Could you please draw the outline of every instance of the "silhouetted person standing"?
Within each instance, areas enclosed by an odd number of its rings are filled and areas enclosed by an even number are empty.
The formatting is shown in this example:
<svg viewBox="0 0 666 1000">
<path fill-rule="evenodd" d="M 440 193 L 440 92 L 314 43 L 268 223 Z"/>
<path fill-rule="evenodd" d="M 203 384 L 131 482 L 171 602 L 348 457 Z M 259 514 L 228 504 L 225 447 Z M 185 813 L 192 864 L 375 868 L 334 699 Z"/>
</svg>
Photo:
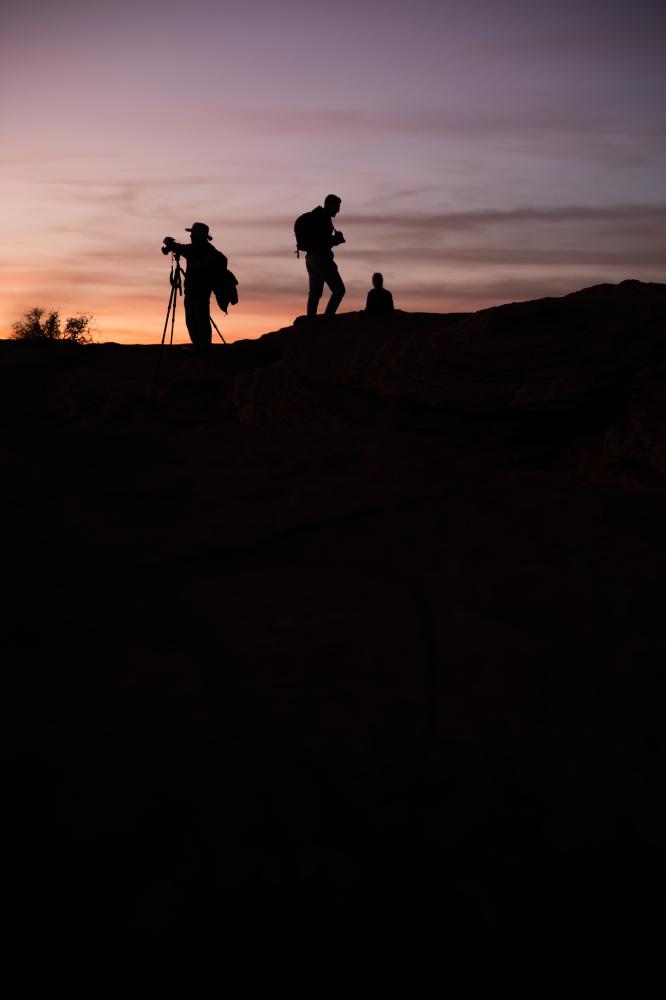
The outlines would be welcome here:
<svg viewBox="0 0 666 1000">
<path fill-rule="evenodd" d="M 383 287 L 383 277 L 381 273 L 375 273 L 372 277 L 373 288 L 368 292 L 365 310 L 365 315 L 380 316 L 387 315 L 394 312 L 394 307 L 393 298 L 391 292 Z"/>
<path fill-rule="evenodd" d="M 331 289 L 331 295 L 325 310 L 325 316 L 332 316 L 336 311 L 345 293 L 345 287 L 335 262 L 332 247 L 345 242 L 342 233 L 335 230 L 332 220 L 338 213 L 341 205 L 341 199 L 333 194 L 328 194 L 323 205 L 298 218 L 295 228 L 298 248 L 306 251 L 306 265 L 309 278 L 309 293 L 307 303 L 307 317 L 316 317 L 318 305 L 325 283 Z"/>
<path fill-rule="evenodd" d="M 191 244 L 181 244 L 176 242 L 173 237 L 166 237 L 163 241 L 167 251 L 179 254 L 187 260 L 187 268 L 185 273 L 184 294 L 185 317 L 189 336 L 196 351 L 206 351 L 211 345 L 210 295 L 213 289 L 219 283 L 221 274 L 227 269 L 227 257 L 211 245 L 212 238 L 209 234 L 209 227 L 200 221 L 185 230 L 190 233 Z"/>
</svg>

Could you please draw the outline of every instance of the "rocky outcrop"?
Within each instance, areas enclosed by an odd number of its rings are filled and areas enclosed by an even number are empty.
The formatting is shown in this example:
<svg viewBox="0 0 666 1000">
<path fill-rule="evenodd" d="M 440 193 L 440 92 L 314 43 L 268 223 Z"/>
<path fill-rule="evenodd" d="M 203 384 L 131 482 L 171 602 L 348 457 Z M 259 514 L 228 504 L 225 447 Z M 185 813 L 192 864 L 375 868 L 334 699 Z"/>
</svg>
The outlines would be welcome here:
<svg viewBox="0 0 666 1000">
<path fill-rule="evenodd" d="M 203 359 L 173 348 L 3 342 L 0 346 L 2 389 L 0 404 L 9 420 L 27 412 L 31 418 L 92 419 L 101 414 L 111 420 L 224 419 L 257 426 L 335 429 L 373 426 L 397 427 L 416 422 L 436 424 L 444 435 L 454 420 L 493 441 L 498 433 L 506 441 L 540 443 L 542 456 L 588 480 L 636 482 L 642 477 L 664 477 L 666 326 L 666 285 L 626 281 L 618 285 L 600 285 L 561 297 L 509 304 L 472 314 L 398 314 L 373 320 L 357 313 L 343 314 L 332 321 L 299 319 L 293 326 L 254 340 L 218 346 Z"/>
<path fill-rule="evenodd" d="M 564 411 L 589 406 L 622 388 L 641 368 L 666 355 L 666 286 L 627 280 L 618 286 L 600 285 L 567 296 L 506 305 L 471 314 L 434 315 L 398 313 L 389 318 L 369 319 L 360 314 L 346 314 L 329 323 L 322 319 L 301 322 L 284 334 L 284 359 L 269 367 L 237 376 L 233 397 L 242 420 L 285 422 L 317 421 L 317 387 L 324 396 L 332 385 L 362 391 L 384 399 L 398 399 L 437 408 L 477 413 Z"/>
<path fill-rule="evenodd" d="M 406 406 L 491 420 L 513 418 L 515 434 L 540 432 L 560 448 L 562 464 L 584 478 L 634 482 L 641 474 L 663 476 L 666 421 L 664 416 L 666 341 L 666 285 L 626 281 L 620 284 L 595 286 L 563 297 L 506 305 L 472 314 L 438 316 L 398 313 L 389 318 L 369 319 L 360 314 L 346 314 L 333 321 L 302 321 L 281 333 L 283 357 L 263 367 L 238 372 L 233 383 L 233 403 L 242 422 L 335 427 L 366 422 L 390 402 L 397 421 Z"/>
</svg>

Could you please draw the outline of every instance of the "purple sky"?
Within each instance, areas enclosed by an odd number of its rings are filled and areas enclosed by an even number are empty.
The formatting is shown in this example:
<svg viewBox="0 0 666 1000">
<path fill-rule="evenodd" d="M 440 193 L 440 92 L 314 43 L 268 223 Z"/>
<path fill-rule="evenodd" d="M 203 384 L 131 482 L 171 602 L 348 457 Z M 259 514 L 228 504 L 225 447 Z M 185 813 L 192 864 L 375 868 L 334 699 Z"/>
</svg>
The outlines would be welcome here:
<svg viewBox="0 0 666 1000">
<path fill-rule="evenodd" d="M 168 263 L 158 251 L 164 234 L 187 239 L 183 229 L 197 219 L 206 222 L 240 280 L 241 302 L 224 322 L 227 339 L 263 333 L 304 312 L 305 268 L 293 255 L 293 219 L 334 191 L 344 199 L 338 222 L 348 241 L 335 255 L 349 290 L 342 309 L 361 308 L 373 271 L 382 270 L 399 307 L 443 312 L 565 292 L 600 281 L 666 280 L 666 9 L 664 3 L 555 2 L 342 0 L 335 7 L 310 0 L 223 2 L 37 2 L 26 0 L 2 16 L 0 107 L 3 241 L 0 336 L 9 336 L 11 322 L 33 304 L 95 314 L 103 340 L 159 341 L 168 295 Z"/>
</svg>

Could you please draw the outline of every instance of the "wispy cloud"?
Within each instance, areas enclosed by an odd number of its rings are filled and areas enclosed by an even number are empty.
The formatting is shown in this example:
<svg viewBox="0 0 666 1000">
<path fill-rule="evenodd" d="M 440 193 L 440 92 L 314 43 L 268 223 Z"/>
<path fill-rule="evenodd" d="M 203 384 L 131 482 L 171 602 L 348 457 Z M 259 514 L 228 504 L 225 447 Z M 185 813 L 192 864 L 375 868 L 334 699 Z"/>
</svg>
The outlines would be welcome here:
<svg viewBox="0 0 666 1000">
<path fill-rule="evenodd" d="M 419 138 L 465 148 L 482 146 L 563 159 L 605 159 L 610 155 L 620 162 L 630 164 L 666 154 L 666 115 L 637 117 L 634 109 L 609 109 L 608 100 L 581 102 L 578 108 L 544 95 L 539 99 L 519 102 L 506 98 L 492 107 L 472 103 L 459 108 L 449 107 L 378 112 L 364 110 L 324 108 L 316 111 L 270 110 L 250 107 L 234 109 L 214 102 L 201 106 L 185 125 L 186 131 L 197 131 L 213 120 L 230 133 L 240 136 L 248 133 L 304 141 L 330 142 L 369 139 Z"/>
</svg>

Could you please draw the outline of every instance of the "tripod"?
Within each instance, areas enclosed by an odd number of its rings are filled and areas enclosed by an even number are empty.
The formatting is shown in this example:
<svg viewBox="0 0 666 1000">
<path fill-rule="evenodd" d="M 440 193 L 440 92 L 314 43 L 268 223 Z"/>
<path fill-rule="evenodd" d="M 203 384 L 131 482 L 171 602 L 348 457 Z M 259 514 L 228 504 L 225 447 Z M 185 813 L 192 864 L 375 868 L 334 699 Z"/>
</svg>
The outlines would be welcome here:
<svg viewBox="0 0 666 1000">
<path fill-rule="evenodd" d="M 173 345 L 173 338 L 177 296 L 179 293 L 182 297 L 182 270 L 180 266 L 180 255 L 177 253 L 173 253 L 170 277 L 171 290 L 161 343 L 164 345 L 170 315 L 171 317 L 170 345 Z"/>
</svg>

